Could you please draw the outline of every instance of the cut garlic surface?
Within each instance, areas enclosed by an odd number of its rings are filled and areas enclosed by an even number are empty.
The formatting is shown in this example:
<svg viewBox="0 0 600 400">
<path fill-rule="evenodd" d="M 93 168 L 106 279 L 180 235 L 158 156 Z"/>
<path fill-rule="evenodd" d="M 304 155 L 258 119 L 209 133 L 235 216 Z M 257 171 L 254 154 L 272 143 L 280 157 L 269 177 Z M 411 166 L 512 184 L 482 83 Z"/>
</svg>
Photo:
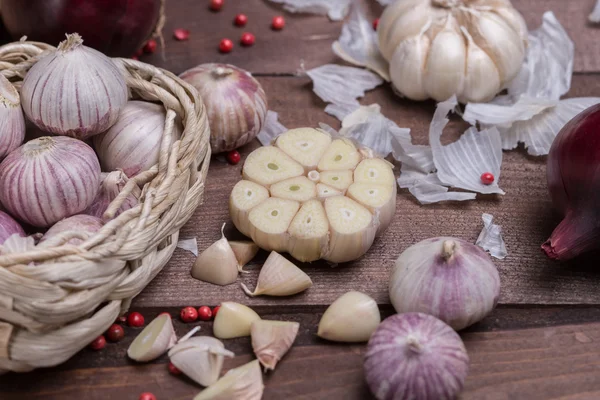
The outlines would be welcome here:
<svg viewBox="0 0 600 400">
<path fill-rule="evenodd" d="M 242 171 L 243 179 L 235 185 L 230 198 L 230 214 L 236 227 L 263 249 L 268 251 L 287 252 L 299 261 L 308 262 L 323 259 L 333 262 L 344 262 L 356 259 L 365 254 L 373 243 L 375 236 L 381 234 L 392 221 L 396 205 L 396 183 L 391 164 L 375 156 L 374 152 L 367 148 L 359 148 L 350 140 L 343 138 L 334 139 L 325 131 L 309 128 L 300 128 L 288 131 L 275 139 L 272 146 L 261 147 L 249 155 Z"/>
<path fill-rule="evenodd" d="M 258 245 L 251 241 L 229 241 L 229 244 L 233 251 L 237 260 L 239 272 L 244 272 L 243 267 L 255 257 L 259 250 Z"/>
<path fill-rule="evenodd" d="M 229 339 L 239 337 L 249 336 L 252 322 L 261 319 L 259 315 L 250 308 L 241 304 L 233 302 L 222 302 L 220 306 L 219 311 L 215 317 L 213 325 L 213 332 L 214 336 L 220 339 Z"/>
<path fill-rule="evenodd" d="M 252 347 L 255 354 L 260 362 L 266 370 L 273 370 L 279 361 L 287 352 L 291 348 L 296 337 L 300 326 L 298 322 L 280 321 L 261 320 L 252 322 L 251 331 Z"/>
<path fill-rule="evenodd" d="M 264 389 L 261 367 L 258 360 L 254 360 L 244 365 L 229 371 L 215 383 L 204 390 L 197 395 L 193 400 L 261 400 Z"/>
<path fill-rule="evenodd" d="M 276 252 L 273 251 L 266 260 L 260 272 L 256 288 L 253 292 L 249 290 L 245 284 L 241 284 L 244 291 L 248 296 L 266 295 L 277 296 L 286 296 L 299 293 L 309 288 L 312 284 L 310 277 L 287 259 Z"/>
<path fill-rule="evenodd" d="M 127 351 L 127 355 L 132 359 L 139 362 L 145 362 L 153 360 L 159 357 L 163 354 L 176 343 L 177 338 L 172 324 L 172 320 L 169 314 L 163 313 L 150 322 L 134 340 L 131 344 Z"/>
</svg>

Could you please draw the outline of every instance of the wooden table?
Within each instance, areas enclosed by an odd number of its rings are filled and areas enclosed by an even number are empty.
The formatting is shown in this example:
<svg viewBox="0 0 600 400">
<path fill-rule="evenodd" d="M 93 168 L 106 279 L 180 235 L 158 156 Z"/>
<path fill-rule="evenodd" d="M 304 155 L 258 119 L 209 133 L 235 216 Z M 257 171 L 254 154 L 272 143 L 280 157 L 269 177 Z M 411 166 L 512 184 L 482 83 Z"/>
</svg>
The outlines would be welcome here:
<svg viewBox="0 0 600 400">
<path fill-rule="evenodd" d="M 237 301 L 251 306 L 264 318 L 299 321 L 302 326 L 294 347 L 273 373 L 266 375 L 264 399 L 371 399 L 363 379 L 362 362 L 365 345 L 335 345 L 318 339 L 315 334 L 320 315 L 333 300 L 348 290 L 360 290 L 376 298 L 384 315 L 392 314 L 387 291 L 388 275 L 397 256 L 411 244 L 431 236 L 450 235 L 474 241 L 481 229 L 481 213 L 490 212 L 503 227 L 509 255 L 504 261 L 496 261 L 502 280 L 501 304 L 489 317 L 461 333 L 471 359 L 471 370 L 461 399 L 599 399 L 600 393 L 600 271 L 595 257 L 560 265 L 547 260 L 538 248 L 559 221 L 552 210 L 546 189 L 545 158 L 532 158 L 522 149 L 505 153 L 500 183 L 506 196 L 480 196 L 477 201 L 420 206 L 406 190 L 400 190 L 394 222 L 363 259 L 333 269 L 319 262 L 303 266 L 315 284 L 308 292 L 288 298 L 246 297 L 237 283 L 223 288 L 196 281 L 189 274 L 194 255 L 178 249 L 169 264 L 134 302 L 131 309 L 142 312 L 148 321 L 163 310 L 176 316 L 182 306 L 218 305 L 221 301 Z M 167 49 L 164 61 L 158 53 L 141 59 L 178 73 L 204 62 L 229 62 L 252 71 L 264 86 L 272 109 L 279 112 L 281 122 L 288 127 L 315 126 L 321 121 L 338 128 L 339 122 L 322 112 L 325 106 L 312 92 L 310 80 L 296 72 L 303 66 L 307 69 L 338 61 L 329 47 L 339 35 L 341 23 L 333 23 L 323 17 L 285 14 L 288 23 L 281 33 L 269 30 L 270 19 L 282 10 L 262 0 L 227 0 L 222 13 L 210 13 L 207 0 L 168 0 L 166 34 Z M 202 389 L 188 379 L 168 374 L 166 356 L 146 365 L 137 365 L 126 359 L 126 349 L 138 331 L 126 327 L 126 339 L 99 352 L 86 349 L 60 367 L 21 375 L 9 374 L 0 379 L 0 399 L 136 399 L 142 391 L 151 391 L 160 399 L 190 399 Z M 595 0 L 513 0 L 514 5 L 523 13 L 530 29 L 540 25 L 543 12 L 552 9 L 576 43 L 575 72 L 570 96 L 600 96 L 600 30 L 585 22 Z M 204 203 L 180 234 L 183 238 L 196 236 L 201 250 L 219 238 L 221 223 L 229 220 L 227 206 L 228 194 L 240 175 L 241 165 L 231 166 L 216 158 L 212 161 Z M 390 88 L 383 86 L 367 94 L 362 104 L 381 103 L 383 113 L 403 127 L 410 127 L 417 143 L 426 143 L 427 129 L 436 104 L 409 102 L 394 96 Z M 248 337 L 225 342 L 238 355 L 224 364 L 227 370 L 253 358 Z M 241 280 L 253 287 L 266 254 L 260 253 Z M 237 41 L 244 29 L 256 33 L 257 43 L 249 49 L 238 46 Z M 217 45 L 224 36 L 232 38 L 237 46 L 231 54 L 218 54 Z M 459 121 L 452 121 L 443 139 L 455 140 L 466 126 Z M 175 42 L 170 33 L 178 27 L 191 29 L 190 41 Z M 247 13 L 250 22 L 245 29 L 233 27 L 232 21 L 237 12 Z M 372 0 L 364 0 L 372 19 L 381 14 L 381 7 Z M 177 333 L 182 335 L 195 325 L 176 322 Z M 228 238 L 240 237 L 230 223 L 225 231 Z M 240 149 L 243 157 L 258 146 L 257 142 Z M 203 334 L 211 334 L 211 323 L 201 322 Z"/>
</svg>

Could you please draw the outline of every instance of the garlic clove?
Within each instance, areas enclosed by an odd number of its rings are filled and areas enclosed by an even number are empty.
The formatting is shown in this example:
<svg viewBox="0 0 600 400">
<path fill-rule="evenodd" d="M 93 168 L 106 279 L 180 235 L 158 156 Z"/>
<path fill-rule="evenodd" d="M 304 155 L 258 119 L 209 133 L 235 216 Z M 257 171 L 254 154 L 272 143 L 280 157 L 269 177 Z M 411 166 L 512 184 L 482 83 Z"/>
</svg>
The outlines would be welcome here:
<svg viewBox="0 0 600 400">
<path fill-rule="evenodd" d="M 355 183 L 367 183 L 380 185 L 395 186 L 396 184 L 396 180 L 392 168 L 394 166 L 385 160 L 376 158 L 362 160 L 355 170 L 353 175 Z"/>
<path fill-rule="evenodd" d="M 368 209 L 372 214 L 376 215 L 379 220 L 380 224 L 376 235 L 384 231 L 391 223 L 396 210 L 396 185 L 390 186 L 381 185 L 366 183 L 353 183 L 348 189 L 347 196 Z"/>
<path fill-rule="evenodd" d="M 261 367 L 258 360 L 254 360 L 244 365 L 229 371 L 215 383 L 204 390 L 197 395 L 193 400 L 261 400 L 264 389 Z"/>
<path fill-rule="evenodd" d="M 307 201 L 316 197 L 316 185 L 309 178 L 302 176 L 298 177 L 292 178 L 273 184 L 270 188 L 271 196 L 301 202 L 301 203 Z"/>
<path fill-rule="evenodd" d="M 320 182 L 326 185 L 339 191 L 344 192 L 353 182 L 353 171 L 349 170 L 343 171 L 324 171 L 320 173 Z"/>
<path fill-rule="evenodd" d="M 312 282 L 309 276 L 287 259 L 276 252 L 272 251 L 261 269 L 255 290 L 252 292 L 242 283 L 241 285 L 245 293 L 249 296 L 253 297 L 258 295 L 285 296 L 296 294 L 301 292 L 312 286 Z"/>
<path fill-rule="evenodd" d="M 255 243 L 260 247 L 266 250 L 286 251 L 288 239 L 289 240 L 287 232 L 291 222 L 299 209 L 300 204 L 295 201 L 271 197 L 251 210 L 248 217 L 250 228 L 250 236 Z"/>
<path fill-rule="evenodd" d="M 322 156 L 329 146 L 332 140 L 330 135 L 323 131 L 311 128 L 299 128 L 287 131 L 278 137 L 276 141 L 276 146 L 297 162 L 303 166 L 306 172 L 316 169 L 318 163 Z"/>
<path fill-rule="evenodd" d="M 322 338 L 333 341 L 342 342 L 363 342 L 368 341 L 372 333 L 374 332 L 381 321 L 380 313 L 376 302 L 369 296 L 360 292 L 355 291 L 351 291 L 346 293 L 334 301 L 327 309 L 323 315 L 319 323 L 317 335 Z"/>
<path fill-rule="evenodd" d="M 213 332 L 214 336 L 220 339 L 229 339 L 239 337 L 249 336 L 252 322 L 256 320 L 260 320 L 260 316 L 250 308 L 241 304 L 233 302 L 223 302 L 220 306 L 219 311 L 215 317 L 213 325 Z"/>
<path fill-rule="evenodd" d="M 342 196 L 343 192 L 321 183 L 320 183 L 316 185 L 317 193 L 317 198 L 322 201 L 330 197 L 338 196 Z"/>
<path fill-rule="evenodd" d="M 361 160 L 361 154 L 350 140 L 346 139 L 335 139 L 329 146 L 324 153 L 319 162 L 317 167 L 319 171 L 336 170 L 345 170 L 354 169 Z"/>
<path fill-rule="evenodd" d="M 495 9 L 494 8 L 494 12 L 501 16 L 508 25 L 518 34 L 525 46 L 527 46 L 529 32 L 528 31 L 526 23 L 521 14 L 517 10 L 512 7 L 499 7 Z"/>
<path fill-rule="evenodd" d="M 196 279 L 219 285 L 227 285 L 235 282 L 238 275 L 238 262 L 236 256 L 224 235 L 223 231 L 226 224 L 223 224 L 221 229 L 222 237 L 206 249 L 199 255 L 192 268 L 191 275 Z"/>
<path fill-rule="evenodd" d="M 153 360 L 159 357 L 163 354 L 176 343 L 177 338 L 173 327 L 171 318 L 169 314 L 164 313 L 160 315 L 147 325 L 131 344 L 127 351 L 127 355 L 132 359 L 139 362 L 145 362 Z"/>
<path fill-rule="evenodd" d="M 372 244 L 379 226 L 379 223 L 366 208 L 350 198 L 341 196 L 336 196 L 325 199 L 325 209 L 330 225 L 330 237 L 329 248 L 327 252 L 326 259 L 331 262 L 338 263 L 354 260 L 365 254 Z"/>
<path fill-rule="evenodd" d="M 317 200 L 313 200 L 304 203 L 294 218 L 288 230 L 290 237 L 288 251 L 293 257 L 302 262 L 308 262 L 315 261 L 322 258 L 328 247 L 329 237 L 329 223 L 323 206 L 321 202 Z"/>
<path fill-rule="evenodd" d="M 386 8 L 379 21 L 377 32 L 380 49 L 384 57 L 389 60 L 392 56 L 398 45 L 422 31 L 424 26 L 434 17 L 428 5 L 429 0 L 405 0 L 403 1 L 396 1 Z"/>
<path fill-rule="evenodd" d="M 169 350 L 168 356 L 173 365 L 191 379 L 199 384 L 203 386 L 208 386 L 216 382 L 219 378 L 223 365 L 224 357 L 234 357 L 234 353 L 225 349 L 223 343 L 217 339 L 207 336 L 200 336 L 190 338 L 177 344 Z"/>
<path fill-rule="evenodd" d="M 230 245 L 234 253 L 237 260 L 239 272 L 245 272 L 243 269 L 244 266 L 255 257 L 259 250 L 258 245 L 251 241 L 229 241 L 229 245 Z"/>
<path fill-rule="evenodd" d="M 304 168 L 281 150 L 272 146 L 265 146 L 253 151 L 247 158 L 244 164 L 242 172 L 243 178 L 257 183 L 263 186 L 269 186 L 274 183 L 290 178 L 300 176 L 304 173 Z"/>
<path fill-rule="evenodd" d="M 246 236 L 250 237 L 250 226 L 248 216 L 251 210 L 259 204 L 269 198 L 269 191 L 262 186 L 250 181 L 244 180 L 240 180 L 234 187 L 231 194 L 229 203 L 230 215 L 234 224 L 239 231 Z"/>
<path fill-rule="evenodd" d="M 0 159 L 2 159 L 22 144 L 25 138 L 26 130 L 26 125 L 19 94 L 15 87 L 2 75 L 0 78 L 0 132 L 3 132 L 0 136 Z"/>
<path fill-rule="evenodd" d="M 431 45 L 430 39 L 425 35 L 417 35 L 401 42 L 392 56 L 390 60 L 390 78 L 395 88 L 402 94 L 414 100 L 426 100 L 429 96 L 425 89 L 424 80 L 424 71 L 428 53 Z"/>
<path fill-rule="evenodd" d="M 278 362 L 287 352 L 291 348 L 296 337 L 300 326 L 298 322 L 278 321 L 260 320 L 252 322 L 251 331 L 252 347 L 255 354 L 259 361 L 265 368 L 265 370 L 274 370 Z"/>
<path fill-rule="evenodd" d="M 494 62 L 489 55 L 476 45 L 468 31 L 461 26 L 462 33 L 467 39 L 467 68 L 465 74 L 465 85 L 463 90 L 458 99 L 461 102 L 486 102 L 491 100 L 501 90 L 501 82 L 499 72 Z"/>
</svg>

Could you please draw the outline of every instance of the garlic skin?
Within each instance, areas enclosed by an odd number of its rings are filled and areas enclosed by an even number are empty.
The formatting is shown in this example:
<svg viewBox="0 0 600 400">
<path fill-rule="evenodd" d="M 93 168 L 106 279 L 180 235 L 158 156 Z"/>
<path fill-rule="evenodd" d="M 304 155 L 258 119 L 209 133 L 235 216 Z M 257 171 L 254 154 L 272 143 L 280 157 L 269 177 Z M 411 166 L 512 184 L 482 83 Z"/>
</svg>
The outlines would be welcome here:
<svg viewBox="0 0 600 400">
<path fill-rule="evenodd" d="M 196 279 L 215 284 L 225 286 L 233 283 L 237 280 L 238 272 L 238 262 L 235 254 L 224 235 L 224 230 L 225 224 L 223 224 L 221 229 L 222 237 L 206 249 L 199 255 L 194 264 L 191 271 L 191 275 Z"/>
<path fill-rule="evenodd" d="M 234 357 L 234 353 L 225 349 L 223 343 L 217 339 L 207 336 L 201 336 L 197 337 L 192 337 L 181 341 L 170 349 L 168 353 L 171 363 L 187 376 L 194 381 L 203 386 L 209 386 L 216 382 L 219 378 L 223 365 L 224 357 Z"/>
<path fill-rule="evenodd" d="M 146 326 L 138 336 L 133 341 L 127 351 L 128 357 L 139 362 L 145 362 L 153 360 L 159 357 L 169 349 L 174 346 L 177 340 L 170 315 L 164 312 L 158 316 Z"/>
<path fill-rule="evenodd" d="M 236 257 L 238 264 L 238 272 L 244 272 L 243 267 L 255 257 L 259 250 L 259 247 L 254 243 L 250 241 L 229 241 L 229 245 L 230 245 Z"/>
<path fill-rule="evenodd" d="M 0 75 L 0 159 L 2 159 L 22 144 L 25 138 L 26 128 L 25 120 L 21 106 L 21 102 L 19 94 L 13 85 L 2 75 Z"/>
<path fill-rule="evenodd" d="M 67 39 L 59 44 L 58 48 L 45 56 L 32 66 L 23 80 L 21 95 L 23 109 L 28 118 L 37 126 L 44 131 L 59 135 L 65 135 L 83 140 L 107 130 L 116 122 L 120 112 L 127 102 L 128 91 L 124 77 L 112 60 L 96 50 L 83 45 L 83 40 L 77 33 L 67 34 Z"/>
<path fill-rule="evenodd" d="M 384 10 L 377 29 L 379 46 L 382 54 L 390 63 L 390 75 L 395 88 L 403 95 L 414 100 L 424 100 L 428 98 L 443 102 L 455 94 L 461 103 L 489 101 L 515 78 L 524 60 L 528 37 L 526 25 L 523 18 L 508 0 L 404 0 L 393 3 Z"/>
<path fill-rule="evenodd" d="M 312 286 L 312 282 L 309 276 L 296 266 L 284 257 L 274 251 L 272 251 L 262 267 L 259 275 L 257 285 L 254 292 L 250 291 L 245 284 L 241 284 L 242 288 L 247 295 L 251 297 L 259 295 L 282 296 L 287 296 L 299 293 L 307 289 Z"/>
<path fill-rule="evenodd" d="M 233 302 L 223 302 L 220 306 L 219 311 L 214 319 L 213 328 L 213 332 L 214 336 L 220 339 L 229 339 L 239 337 L 249 336 L 251 332 L 251 326 L 253 322 L 261 319 L 259 315 L 250 308 L 241 304 Z"/>
<path fill-rule="evenodd" d="M 221 379 L 198 394 L 193 400 L 261 400 L 264 388 L 260 366 L 258 359 L 244 365 L 228 371 Z"/>
<path fill-rule="evenodd" d="M 369 341 L 364 363 L 365 377 L 371 391 L 378 400 L 414 399 L 423 400 L 454 400 L 461 390 L 468 373 L 469 365 L 469 358 L 460 336 L 447 325 L 433 316 L 420 313 L 395 314 L 381 323 Z"/>
<path fill-rule="evenodd" d="M 260 362 L 266 370 L 274 370 L 278 362 L 287 352 L 291 348 L 296 337 L 300 326 L 298 322 L 280 321 L 259 320 L 252 322 L 251 331 L 252 347 L 255 354 Z"/>
<path fill-rule="evenodd" d="M 331 341 L 352 343 L 355 342 L 367 342 L 381 321 L 380 313 L 376 302 L 369 296 L 360 292 L 354 291 L 350 291 L 341 296 L 332 303 L 327 309 L 323 315 L 319 323 L 317 335 L 320 337 Z"/>
<path fill-rule="evenodd" d="M 67 244 L 78 245 L 84 242 L 84 237 L 89 237 L 101 229 L 104 224 L 101 219 L 89 215 L 79 214 L 67 218 L 60 221 L 55 224 L 44 234 L 40 240 L 40 244 L 67 232 L 75 233 L 78 237 L 74 237 L 65 242 Z"/>
<path fill-rule="evenodd" d="M 391 302 L 398 313 L 413 312 L 421 312 L 435 316 L 456 330 L 460 330 L 481 320 L 491 312 L 498 302 L 500 291 L 500 278 L 497 270 L 490 258 L 482 249 L 475 245 L 462 240 L 448 237 L 439 237 L 422 241 L 406 249 L 397 260 L 390 278 L 389 291 Z"/>
<path fill-rule="evenodd" d="M 197 89 L 206 107 L 211 133 L 210 143 L 213 154 L 229 151 L 247 144 L 257 136 L 265 123 L 268 108 L 266 95 L 261 85 L 249 72 L 235 66 L 227 64 L 211 64 L 200 65 L 182 73 L 180 77 Z"/>
</svg>

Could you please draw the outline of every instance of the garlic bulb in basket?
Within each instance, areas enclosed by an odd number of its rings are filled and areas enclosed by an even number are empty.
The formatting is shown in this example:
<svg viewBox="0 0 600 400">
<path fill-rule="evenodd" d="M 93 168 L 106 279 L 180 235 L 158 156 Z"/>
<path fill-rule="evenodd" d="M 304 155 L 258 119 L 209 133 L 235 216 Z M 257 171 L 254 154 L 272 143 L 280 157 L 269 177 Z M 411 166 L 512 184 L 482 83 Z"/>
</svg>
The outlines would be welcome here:
<svg viewBox="0 0 600 400">
<path fill-rule="evenodd" d="M 0 211 L 0 244 L 4 243 L 8 238 L 14 234 L 17 234 L 22 237 L 26 236 L 24 231 L 20 224 L 16 221 L 9 215 L 4 212 Z"/>
<path fill-rule="evenodd" d="M 25 76 L 21 90 L 23 109 L 28 118 L 42 130 L 59 135 L 66 135 L 83 140 L 106 130 L 115 123 L 122 108 L 127 102 L 128 90 L 122 73 L 111 59 L 96 50 L 83 45 L 83 39 L 76 33 L 67 35 L 67 40 L 60 43 L 57 49 L 51 52 L 34 64 Z"/>
<path fill-rule="evenodd" d="M 230 215 L 238 230 L 251 238 L 260 247 L 268 251 L 287 252 L 300 261 L 306 262 L 324 259 L 333 262 L 345 262 L 359 258 L 367 252 L 377 235 L 383 232 L 391 222 L 395 212 L 396 198 L 396 183 L 391 164 L 381 159 L 368 157 L 372 152 L 358 148 L 349 140 L 343 138 L 335 139 L 325 132 L 310 128 L 301 128 L 288 131 L 277 138 L 273 146 L 260 147 L 248 156 L 242 170 L 243 180 L 236 184 L 230 196 Z"/>
<path fill-rule="evenodd" d="M 383 55 L 390 63 L 390 75 L 393 83 L 400 93 L 413 100 L 432 98 L 438 101 L 445 101 L 453 95 L 457 96 L 460 102 L 485 102 L 490 100 L 516 76 L 524 60 L 528 34 L 523 17 L 513 7 L 510 0 L 406 0 L 395 2 L 385 9 L 378 26 L 379 47 Z"/>
<path fill-rule="evenodd" d="M 22 144 L 25 137 L 26 127 L 19 94 L 13 85 L 2 75 L 0 75 L 0 160 Z"/>
<path fill-rule="evenodd" d="M 121 171 L 113 171 L 109 173 L 101 173 L 101 179 L 100 188 L 97 195 L 92 203 L 83 213 L 92 216 L 102 219 L 106 219 L 104 215 L 112 201 L 115 199 L 124 188 L 128 181 L 127 176 Z M 138 198 L 141 193 L 140 189 L 136 186 L 128 197 L 123 202 L 114 214 L 114 217 L 138 204 Z"/>
<path fill-rule="evenodd" d="M 99 189 L 100 179 L 100 166 L 94 150 L 82 141 L 66 137 L 42 137 L 28 142 L 9 154 L 0 164 L 0 201 L 10 214 L 27 223 L 36 227 L 47 227 L 64 218 L 80 213 L 92 203 Z"/>
<path fill-rule="evenodd" d="M 266 95 L 260 83 L 248 72 L 235 66 L 226 64 L 203 64 L 181 73 L 180 77 L 189 83 L 197 89 L 206 108 L 211 132 L 210 144 L 213 153 L 218 153 L 235 149 L 246 144 L 255 138 L 261 130 L 265 121 L 268 108 Z"/>
<path fill-rule="evenodd" d="M 56 223 L 44 234 L 40 240 L 41 243 L 66 232 L 71 232 L 76 236 L 71 238 L 66 242 L 69 244 L 76 245 L 80 244 L 88 237 L 95 233 L 102 228 L 103 224 L 102 220 L 93 216 L 80 214 L 69 217 Z"/>
</svg>

